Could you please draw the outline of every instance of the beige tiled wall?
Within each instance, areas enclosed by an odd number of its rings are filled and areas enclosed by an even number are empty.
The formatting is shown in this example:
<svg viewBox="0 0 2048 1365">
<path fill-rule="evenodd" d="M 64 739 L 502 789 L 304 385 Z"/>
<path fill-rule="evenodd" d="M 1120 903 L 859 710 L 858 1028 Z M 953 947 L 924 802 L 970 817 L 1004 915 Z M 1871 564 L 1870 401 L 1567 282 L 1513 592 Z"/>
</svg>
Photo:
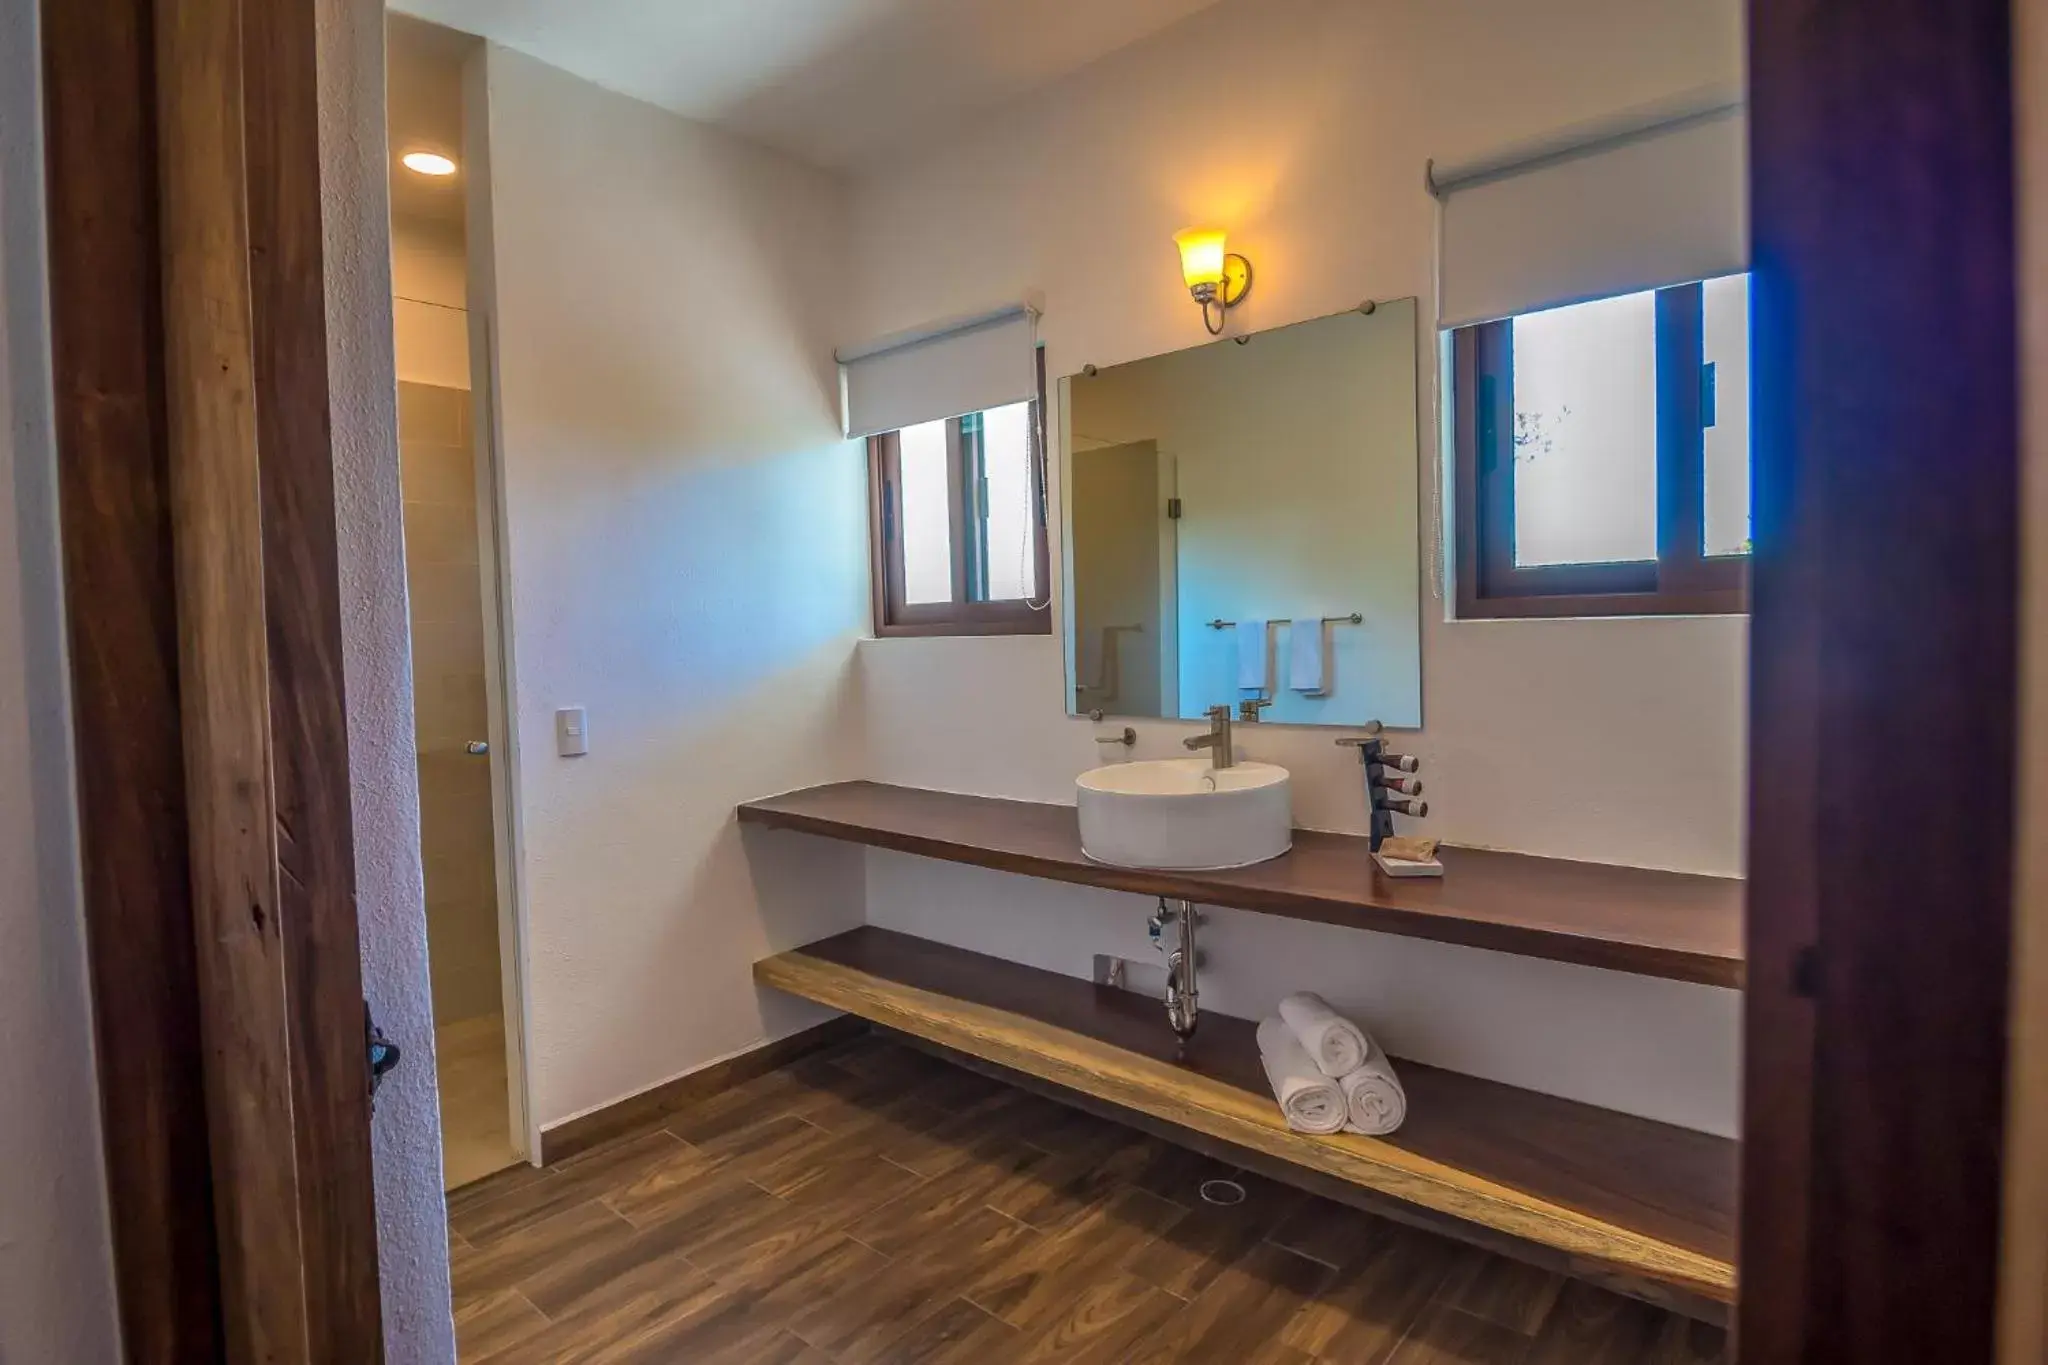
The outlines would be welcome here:
<svg viewBox="0 0 2048 1365">
<path fill-rule="evenodd" d="M 474 461 L 470 432 L 470 394 L 462 390 L 401 381 L 398 392 L 405 541 L 412 636 L 422 838 L 434 1007 L 437 1021 L 448 1022 L 495 1013 L 501 1006 L 489 758 L 466 754 L 466 742 L 487 738 L 486 683 Z"/>
</svg>

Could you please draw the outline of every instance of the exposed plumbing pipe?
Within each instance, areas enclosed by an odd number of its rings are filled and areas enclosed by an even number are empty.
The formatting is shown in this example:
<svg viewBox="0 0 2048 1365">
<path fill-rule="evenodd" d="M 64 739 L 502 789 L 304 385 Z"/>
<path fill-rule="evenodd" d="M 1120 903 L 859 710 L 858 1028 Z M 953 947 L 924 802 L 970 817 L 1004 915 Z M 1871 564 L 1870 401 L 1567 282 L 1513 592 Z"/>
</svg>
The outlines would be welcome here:
<svg viewBox="0 0 2048 1365">
<path fill-rule="evenodd" d="M 1176 930 L 1175 946 L 1168 952 L 1165 1002 L 1169 1024 L 1183 1042 L 1194 1033 L 1199 1021 L 1197 976 L 1198 958 L 1196 939 L 1197 912 L 1191 902 L 1183 899 L 1170 902 L 1162 896 L 1150 923 L 1156 939 L 1170 923 Z"/>
</svg>

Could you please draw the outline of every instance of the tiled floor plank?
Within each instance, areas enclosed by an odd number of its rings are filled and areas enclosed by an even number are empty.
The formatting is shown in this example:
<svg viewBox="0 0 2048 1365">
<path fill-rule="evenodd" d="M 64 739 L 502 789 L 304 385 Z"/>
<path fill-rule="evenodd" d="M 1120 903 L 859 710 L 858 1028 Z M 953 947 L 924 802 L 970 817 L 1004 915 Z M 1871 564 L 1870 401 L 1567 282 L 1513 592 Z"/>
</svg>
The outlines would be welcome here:
<svg viewBox="0 0 2048 1365">
<path fill-rule="evenodd" d="M 1494 1254 L 1471 1250 L 1438 1292 L 1449 1305 L 1525 1335 L 1534 1334 L 1549 1316 L 1563 1283 L 1562 1275 Z"/>
<path fill-rule="evenodd" d="M 1437 1294 L 1464 1252 L 1444 1240 L 1382 1222 L 1369 1241 L 1364 1255 L 1337 1272 L 1333 1280 L 1285 1326 L 1283 1340 L 1320 1358 L 1360 1365 L 1378 1365 L 1390 1356 Z"/>
<path fill-rule="evenodd" d="M 716 1287 L 700 1280 L 690 1292 L 678 1294 L 641 1294 L 587 1308 L 497 1352 L 475 1358 L 482 1365 L 610 1365 L 635 1360 L 722 1301 Z"/>
<path fill-rule="evenodd" d="M 682 1253 L 689 1240 L 664 1226 L 612 1242 L 583 1255 L 570 1253 L 527 1274 L 518 1284 L 523 1294 L 552 1319 L 557 1319 L 645 1295 L 679 1295 L 713 1283 L 711 1277 L 690 1264 Z"/>
<path fill-rule="evenodd" d="M 957 1222 L 989 1208 L 989 1197 L 999 1188 L 1052 1160 L 1048 1154 L 1000 1136 L 984 1144 L 981 1154 L 867 1212 L 848 1227 L 849 1233 L 888 1257 L 913 1254 L 941 1239 Z"/>
<path fill-rule="evenodd" d="M 1358 1365 L 1713 1365 L 1726 1347 L 1720 1331 L 1241 1173 L 1193 1152 L 880 1038 L 866 1037 L 747 1082 L 545 1171 L 520 1166 L 450 1195 L 450 1252 L 460 1356 L 465 1365 Z M 1230 1209 L 1204 1203 L 1198 1187 L 1212 1178 L 1238 1179 L 1250 1197 Z"/>
<path fill-rule="evenodd" d="M 1060 1311 L 1047 1318 L 1018 1344 L 1020 1365 L 1122 1365 L 1181 1311 L 1181 1302 L 1158 1288 L 1127 1274 L 1116 1274 L 1087 1285 Z"/>
<path fill-rule="evenodd" d="M 883 1262 L 863 1279 L 843 1286 L 837 1294 L 820 1296 L 795 1314 L 791 1329 L 845 1365 L 871 1365 L 892 1358 L 898 1343 L 1021 1243 L 1043 1235 L 984 1206 L 960 1215 L 948 1229 L 936 1230 L 930 1243 Z"/>
<path fill-rule="evenodd" d="M 1128 1357 L 1129 1365 L 1173 1365 L 1177 1362 L 1248 1362 L 1292 1351 L 1282 1339 L 1287 1324 L 1325 1287 L 1336 1273 L 1329 1267 L 1270 1243 L 1263 1243 L 1221 1273 L 1159 1331 Z"/>
<path fill-rule="evenodd" d="M 659 1129 L 618 1139 L 553 1168 L 551 1178 L 521 1184 L 498 1197 L 470 1204 L 450 1215 L 451 1228 L 479 1249 L 510 1232 L 547 1218 L 565 1208 L 598 1197 L 621 1179 L 626 1179 L 674 1154 L 681 1145 L 678 1139 Z"/>
<path fill-rule="evenodd" d="M 1299 1202 L 1270 1237 L 1275 1244 L 1338 1269 L 1346 1269 L 1371 1254 L 1374 1248 L 1403 1230 L 1397 1223 L 1312 1195 Z"/>
<path fill-rule="evenodd" d="M 482 1358 L 516 1345 L 548 1326 L 548 1319 L 517 1290 L 505 1289 L 467 1300 L 455 1307 L 454 1321 L 459 1353 L 464 1360 Z"/>
<path fill-rule="evenodd" d="M 1715 1365 L 1727 1359 L 1728 1343 L 1726 1332 L 1719 1328 L 1673 1315 L 1665 1315 L 1656 1347 L 1644 1365 Z"/>
<path fill-rule="evenodd" d="M 1667 1315 L 1654 1308 L 1581 1282 L 1565 1285 L 1536 1338 L 1526 1365 L 1632 1365 L 1653 1360 Z"/>
<path fill-rule="evenodd" d="M 1260 1243 L 1281 1223 L 1300 1198 L 1297 1192 L 1250 1174 L 1238 1173 L 1228 1177 L 1245 1190 L 1245 1199 L 1231 1206 L 1203 1202 L 1197 1192 L 1187 1215 L 1149 1244 L 1131 1261 L 1128 1268 L 1137 1276 L 1183 1300 L 1192 1299 Z"/>
<path fill-rule="evenodd" d="M 528 1277 L 548 1267 L 566 1261 L 598 1255 L 632 1238 L 633 1226 L 600 1202 L 592 1199 L 510 1232 L 486 1247 L 459 1250 L 450 1260 L 456 1302 L 509 1288 L 520 1288 Z"/>
<path fill-rule="evenodd" d="M 1180 1207 L 1134 1187 L 1125 1187 L 1090 1207 L 1057 1234 L 1043 1234 L 1000 1260 L 965 1290 L 964 1297 L 1024 1332 L 1042 1327 L 1065 1311 L 1081 1291 L 1111 1273 L 1186 1213 Z"/>
<path fill-rule="evenodd" d="M 1532 1346 L 1530 1337 L 1438 1301 L 1427 1309 L 1388 1359 L 1388 1365 L 1525 1365 Z"/>
<path fill-rule="evenodd" d="M 965 1300 L 956 1298 L 942 1304 L 890 1347 L 885 1358 L 889 1365 L 1016 1365 L 1021 1335 L 1016 1329 Z"/>
<path fill-rule="evenodd" d="M 1106 1199 L 1122 1189 L 1137 1188 L 1134 1178 L 1157 1162 L 1158 1141 L 1143 1134 L 1111 1128 L 1093 1142 L 1054 1150 L 1053 1159 L 1023 1173 L 989 1196 L 991 1206 L 1043 1231 L 1057 1232 L 1077 1224 Z"/>
</svg>

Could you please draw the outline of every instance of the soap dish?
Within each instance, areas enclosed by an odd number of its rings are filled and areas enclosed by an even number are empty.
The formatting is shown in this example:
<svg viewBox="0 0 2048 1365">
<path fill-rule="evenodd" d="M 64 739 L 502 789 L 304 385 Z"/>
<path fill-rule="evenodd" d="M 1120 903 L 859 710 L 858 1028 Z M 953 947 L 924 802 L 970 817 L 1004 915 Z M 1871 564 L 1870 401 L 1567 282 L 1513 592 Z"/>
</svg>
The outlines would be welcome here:
<svg viewBox="0 0 2048 1365">
<path fill-rule="evenodd" d="M 1376 851 L 1372 856 L 1382 872 L 1391 877 L 1402 878 L 1425 877 L 1441 877 L 1444 871 L 1442 863 L 1434 858 L 1424 861 L 1414 861 L 1389 857 Z"/>
</svg>

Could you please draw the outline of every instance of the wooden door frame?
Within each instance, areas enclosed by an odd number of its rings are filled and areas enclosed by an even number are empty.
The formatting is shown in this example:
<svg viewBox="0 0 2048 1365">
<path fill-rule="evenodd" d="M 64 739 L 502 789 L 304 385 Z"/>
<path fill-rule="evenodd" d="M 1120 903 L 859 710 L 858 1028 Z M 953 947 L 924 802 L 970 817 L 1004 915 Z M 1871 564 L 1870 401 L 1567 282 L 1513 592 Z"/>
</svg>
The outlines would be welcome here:
<svg viewBox="0 0 2048 1365">
<path fill-rule="evenodd" d="M 84 888 L 119 1301 L 129 1361 L 371 1362 L 383 1358 L 341 648 L 327 368 L 313 0 L 43 0 L 42 11 L 53 355 Z"/>
<path fill-rule="evenodd" d="M 1995 1314 L 2012 899 L 2020 531 L 2011 0 L 1750 0 L 1748 7 L 1752 213 L 1756 561 L 1751 643 L 1750 882 L 1739 1357 L 1744 1362 L 1990 1362 Z"/>
<path fill-rule="evenodd" d="M 220 1355 L 219 1314 L 189 870 L 163 389 L 153 56 L 148 6 L 45 3 L 40 7 L 54 400 L 83 893 L 114 1254 L 123 1338 L 130 1361 L 212 1361 Z"/>
<path fill-rule="evenodd" d="M 2021 725 L 2022 733 L 2016 901 L 2012 1089 L 2008 1108 L 2006 1222 L 2001 1282 L 2001 1365 L 2041 1365 L 2048 1360 L 2048 1165 L 2039 1155 L 2048 1149 L 2048 537 L 2029 536 L 2025 548 Z M 2020 148 L 2021 285 L 2024 373 L 2048 373 L 2048 13 L 2023 7 L 2015 16 Z M 2025 392 L 2026 473 L 2023 523 L 2048 527 L 2048 384 L 2032 383 Z"/>
</svg>

